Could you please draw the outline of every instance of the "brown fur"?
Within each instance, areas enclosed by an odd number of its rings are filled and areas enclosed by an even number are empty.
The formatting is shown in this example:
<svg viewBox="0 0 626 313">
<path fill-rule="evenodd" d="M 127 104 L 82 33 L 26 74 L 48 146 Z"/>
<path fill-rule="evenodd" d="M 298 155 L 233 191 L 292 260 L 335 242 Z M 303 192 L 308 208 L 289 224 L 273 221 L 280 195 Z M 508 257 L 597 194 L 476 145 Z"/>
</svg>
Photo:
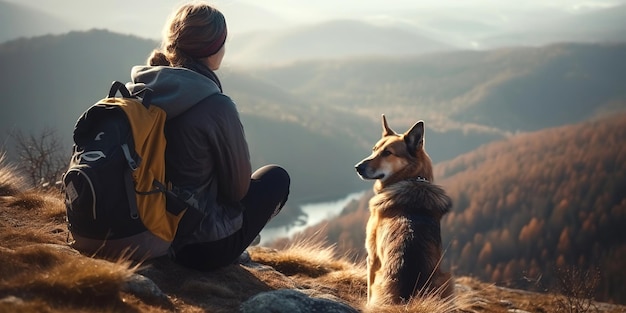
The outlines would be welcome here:
<svg viewBox="0 0 626 313">
<path fill-rule="evenodd" d="M 432 184 L 433 178 L 432 162 L 424 149 L 424 125 L 421 120 L 403 134 L 397 134 L 388 126 L 384 114 L 382 118 L 383 130 L 382 137 L 376 144 L 371 155 L 356 165 L 356 170 L 363 179 L 375 179 L 374 189 L 375 195 L 369 202 L 370 214 L 366 230 L 366 247 L 368 254 L 367 266 L 368 282 L 368 305 L 407 303 L 414 296 L 429 293 L 436 293 L 443 297 L 449 297 L 453 292 L 450 274 L 441 271 L 442 248 L 440 229 L 440 220 L 448 211 L 451 206 L 451 200 L 439 186 Z"/>
</svg>

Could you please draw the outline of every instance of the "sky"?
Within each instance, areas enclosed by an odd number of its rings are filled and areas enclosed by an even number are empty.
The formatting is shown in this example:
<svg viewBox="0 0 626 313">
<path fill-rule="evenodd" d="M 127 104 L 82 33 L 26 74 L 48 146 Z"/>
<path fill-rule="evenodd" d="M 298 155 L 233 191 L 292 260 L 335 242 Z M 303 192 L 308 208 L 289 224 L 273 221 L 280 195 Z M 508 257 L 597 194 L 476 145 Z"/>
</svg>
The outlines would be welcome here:
<svg viewBox="0 0 626 313">
<path fill-rule="evenodd" d="M 503 23 L 503 27 L 507 27 L 506 23 L 525 23 L 530 16 L 541 14 L 574 14 L 600 8 L 604 8 L 626 3 L 626 0 L 538 0 L 514 1 L 491 0 L 316 0 L 215 0 L 206 2 L 213 4 L 225 14 L 231 33 L 241 33 L 259 30 L 292 27 L 335 19 L 356 19 L 382 23 L 416 23 L 444 15 L 484 17 L 485 21 Z M 178 0 L 109 0 L 105 1 L 63 0 L 4 0 L 38 9 L 76 25 L 77 30 L 96 28 L 104 28 L 117 32 L 131 34 L 154 39 L 160 38 L 162 27 L 170 12 L 179 5 L 190 1 Z"/>
</svg>

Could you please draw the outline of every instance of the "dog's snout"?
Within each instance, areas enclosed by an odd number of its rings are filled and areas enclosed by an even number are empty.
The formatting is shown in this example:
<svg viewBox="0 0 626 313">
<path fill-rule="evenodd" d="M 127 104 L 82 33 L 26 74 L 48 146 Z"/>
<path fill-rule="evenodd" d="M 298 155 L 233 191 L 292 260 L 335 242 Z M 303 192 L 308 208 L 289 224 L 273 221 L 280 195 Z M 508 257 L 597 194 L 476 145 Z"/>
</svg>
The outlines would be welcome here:
<svg viewBox="0 0 626 313">
<path fill-rule="evenodd" d="M 359 175 L 364 175 L 365 172 L 367 167 L 367 162 L 365 161 L 363 161 L 355 165 L 355 169 Z"/>
</svg>

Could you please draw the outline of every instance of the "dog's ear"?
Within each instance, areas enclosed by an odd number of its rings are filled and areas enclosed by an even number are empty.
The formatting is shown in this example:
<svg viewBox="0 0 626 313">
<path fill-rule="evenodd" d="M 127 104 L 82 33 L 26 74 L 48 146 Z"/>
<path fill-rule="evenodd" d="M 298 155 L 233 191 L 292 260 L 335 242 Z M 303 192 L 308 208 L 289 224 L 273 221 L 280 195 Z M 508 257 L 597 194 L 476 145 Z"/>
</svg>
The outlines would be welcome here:
<svg viewBox="0 0 626 313">
<path fill-rule="evenodd" d="M 382 114 L 382 126 L 383 130 L 382 133 L 382 137 L 384 137 L 392 135 L 396 135 L 396 132 L 389 127 L 385 116 L 386 115 Z"/>
<path fill-rule="evenodd" d="M 404 140 L 410 152 L 415 152 L 423 148 L 425 127 L 424 129 L 424 122 L 420 120 L 415 124 L 406 132 L 404 134 Z"/>
</svg>

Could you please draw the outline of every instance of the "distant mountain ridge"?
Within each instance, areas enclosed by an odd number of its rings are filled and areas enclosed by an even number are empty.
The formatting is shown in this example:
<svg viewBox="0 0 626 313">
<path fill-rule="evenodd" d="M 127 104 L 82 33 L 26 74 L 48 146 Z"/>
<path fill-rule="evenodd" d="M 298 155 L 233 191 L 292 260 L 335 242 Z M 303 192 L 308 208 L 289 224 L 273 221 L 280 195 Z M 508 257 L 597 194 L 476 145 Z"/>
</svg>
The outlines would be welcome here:
<svg viewBox="0 0 626 313">
<path fill-rule="evenodd" d="M 453 50 L 453 47 L 414 31 L 390 26 L 379 26 L 356 20 L 335 20 L 309 26 L 282 31 L 249 33 L 233 39 L 230 46 L 231 52 L 229 57 L 237 64 L 257 65 L 290 63 L 299 60 L 322 59 L 339 59 L 358 56 L 401 56 L 421 54 L 439 51 Z"/>
<path fill-rule="evenodd" d="M 622 42 L 626 41 L 626 26 L 623 21 L 626 20 L 626 4 L 622 4 L 610 8 L 606 8 L 591 12 L 566 16 L 560 16 L 554 19 L 549 19 L 543 20 L 533 25 L 529 25 L 525 29 L 495 36 L 488 36 L 479 40 L 482 44 L 488 47 L 501 46 L 510 46 L 527 45 L 536 46 L 559 42 L 582 42 L 591 43 Z"/>
<path fill-rule="evenodd" d="M 0 43 L 22 37 L 26 37 L 39 36 L 47 34 L 57 34 L 69 32 L 74 26 L 66 21 L 48 14 L 42 11 L 30 8 L 19 4 L 9 3 L 4 1 L 0 1 Z"/>
<path fill-rule="evenodd" d="M 4 94 L 3 112 L 0 116 L 0 127 L 3 145 L 0 149 L 11 148 L 7 137 L 10 131 L 19 130 L 36 134 L 46 128 L 54 129 L 69 151 L 73 127 L 78 117 L 92 104 L 105 97 L 113 80 L 129 81 L 132 66 L 144 64 L 151 50 L 158 46 L 158 42 L 127 35 L 121 35 L 102 30 L 93 30 L 86 32 L 73 32 L 66 35 L 51 35 L 28 39 L 20 39 L 0 44 L 0 68 L 4 69 L 0 77 L 0 92 Z M 333 155 L 314 156 L 310 142 L 324 142 L 328 135 L 310 122 L 309 103 L 291 95 L 286 91 L 240 72 L 227 70 L 219 73 L 226 93 L 233 97 L 240 110 L 250 145 L 253 166 L 257 167 L 269 163 L 278 163 L 289 169 L 293 182 L 290 205 L 296 206 L 302 202 L 336 197 L 360 189 L 361 182 L 350 174 L 354 160 L 352 154 L 361 149 L 359 145 L 348 138 L 335 140 L 329 143 L 338 152 Z M 312 163 L 311 157 L 328 165 L 312 174 L 310 168 L 301 164 Z M 321 185 L 319 175 L 347 172 Z M 299 115 L 308 116 L 308 127 L 300 120 L 294 120 L 290 117 Z M 293 151 L 301 152 L 294 157 Z"/>
<path fill-rule="evenodd" d="M 259 68 L 224 66 L 218 73 L 227 93 L 238 105 L 251 147 L 253 167 L 276 162 L 289 168 L 294 182 L 290 202 L 295 205 L 307 202 L 338 199 L 349 193 L 368 188 L 353 172 L 353 165 L 370 151 L 372 142 L 380 136 L 380 114 L 385 113 L 396 129 L 405 129 L 420 118 L 426 121 L 429 152 L 436 162 L 448 160 L 488 142 L 508 136 L 518 129 L 528 130 L 580 121 L 588 118 L 598 111 L 611 111 L 624 108 L 621 83 L 625 81 L 621 63 L 611 66 L 613 60 L 625 50 L 624 44 L 608 45 L 558 45 L 539 48 L 507 49 L 482 52 L 467 51 L 400 58 L 375 58 L 335 61 L 311 61 L 282 66 Z M 6 138 L 9 131 L 16 129 L 35 133 L 45 127 L 55 128 L 69 150 L 72 130 L 77 118 L 87 107 L 103 97 L 113 80 L 128 81 L 131 67 L 145 62 L 151 50 L 158 46 L 158 42 L 128 35 L 122 35 L 103 30 L 88 31 L 20 39 L 0 44 L 0 91 L 3 95 L 3 111 L 0 117 L 3 147 L 11 147 Z M 550 101 L 527 104 L 518 91 L 527 87 L 533 99 L 547 97 Z M 572 72 L 575 84 L 559 77 Z M 557 91 L 546 93 L 552 86 L 560 86 Z M 583 107 L 583 111 L 571 109 L 574 105 Z M 561 92 L 573 87 L 573 92 Z"/>
<path fill-rule="evenodd" d="M 553 126 L 580 122 L 602 112 L 626 109 L 626 62 L 622 62 L 626 54 L 626 43 L 583 44 L 567 43 L 539 47 L 505 48 L 486 51 L 458 51 L 399 58 L 368 58 L 349 60 L 299 62 L 288 66 L 259 68 L 256 73 L 292 90 L 297 94 L 309 98 L 315 97 L 328 106 L 339 106 L 349 111 L 376 119 L 382 111 L 392 117 L 396 115 L 407 117 L 401 122 L 408 128 L 415 118 L 405 112 L 414 112 L 423 119 L 437 122 L 436 127 L 444 127 L 456 124 L 477 126 L 506 133 L 536 130 Z"/>
<path fill-rule="evenodd" d="M 626 19 L 626 4 L 615 3 L 611 8 L 580 9 L 576 14 L 562 6 L 508 6 L 478 7 L 472 4 L 459 3 L 446 10 L 441 8 L 435 9 L 417 8 L 400 11 L 383 9 L 372 16 L 363 16 L 358 9 L 353 16 L 314 20 L 309 22 L 292 20 L 289 16 L 265 6 L 241 1 L 233 1 L 217 5 L 226 15 L 232 33 L 228 42 L 233 47 L 225 60 L 236 65 L 262 65 L 291 62 L 298 60 L 313 59 L 318 60 L 379 55 L 392 56 L 411 55 L 450 50 L 472 50 L 483 51 L 496 48 L 522 46 L 539 46 L 559 42 L 601 43 L 626 41 L 626 27 L 622 21 Z M 172 5 L 166 2 L 156 1 L 148 7 L 138 2 L 127 3 L 117 0 L 113 2 L 88 4 L 76 0 L 66 1 L 53 8 L 31 0 L 18 3 L 0 0 L 0 42 L 18 38 L 81 31 L 96 28 L 157 40 L 160 36 L 160 31 Z M 105 20 L 89 18 L 94 11 L 109 18 Z M 136 19 L 137 13 L 147 17 Z"/>
</svg>

